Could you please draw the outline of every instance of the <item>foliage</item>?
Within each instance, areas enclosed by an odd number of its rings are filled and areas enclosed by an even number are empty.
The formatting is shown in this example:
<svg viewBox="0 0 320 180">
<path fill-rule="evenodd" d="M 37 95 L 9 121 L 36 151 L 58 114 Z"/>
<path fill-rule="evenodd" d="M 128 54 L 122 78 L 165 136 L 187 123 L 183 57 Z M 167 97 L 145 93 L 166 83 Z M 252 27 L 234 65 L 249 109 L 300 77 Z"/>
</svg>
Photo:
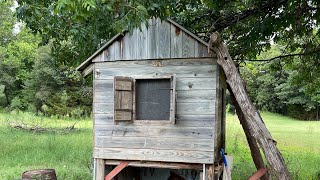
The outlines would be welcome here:
<svg viewBox="0 0 320 180">
<path fill-rule="evenodd" d="M 119 0 L 91 0 L 87 1 L 81 0 L 72 1 L 62 0 L 47 0 L 41 1 L 19 0 L 19 6 L 16 11 L 19 19 L 24 21 L 33 32 L 40 34 L 44 43 L 48 43 L 51 38 L 53 42 L 53 54 L 57 61 L 69 65 L 76 65 L 88 57 L 106 41 L 117 32 L 121 32 L 137 27 L 148 18 L 157 16 L 163 19 L 169 17 L 177 21 L 207 41 L 212 31 L 219 31 L 227 43 L 232 56 L 235 60 L 255 59 L 258 54 L 269 49 L 272 42 L 284 45 L 284 52 L 279 55 L 285 55 L 293 53 L 299 54 L 305 61 L 287 60 L 286 64 L 299 72 L 299 83 L 305 84 L 306 92 L 313 95 L 318 94 L 320 65 L 319 43 L 320 2 L 316 0 L 271 0 L 267 1 L 263 0 L 249 1 L 237 0 L 233 1 L 227 0 L 181 0 L 177 1 L 163 0 L 150 1 L 134 0 L 123 1 Z"/>
<path fill-rule="evenodd" d="M 13 30 L 12 32 L 12 27 L 14 26 L 15 20 L 13 13 L 10 9 L 10 8 L 12 5 L 12 1 L 0 1 L 0 40 L 0 46 L 3 46 L 7 44 L 13 38 L 14 34 Z"/>
<path fill-rule="evenodd" d="M 11 108 L 40 113 L 47 115 L 65 115 L 77 117 L 90 114 L 91 108 L 91 88 L 86 87 L 85 82 L 80 75 L 74 68 L 70 68 L 65 66 L 57 65 L 50 54 L 50 46 L 45 46 L 38 48 L 33 68 L 28 77 L 24 82 L 23 90 L 21 90 L 21 94 L 13 99 L 11 106 Z M 83 98 L 86 94 L 84 93 L 89 93 L 89 97 Z"/>
<path fill-rule="evenodd" d="M 0 1 L 0 6 L 4 8 L 0 10 L 1 23 L 9 26 L 5 28 L 0 28 L 0 34 L 4 36 L 5 42 L 1 43 L 0 48 L 0 106 L 9 108 L 11 110 L 15 109 L 50 115 L 60 115 L 65 116 L 67 115 L 77 117 L 90 114 L 91 110 L 91 91 L 86 82 L 75 69 L 60 63 L 52 56 L 51 49 L 51 44 L 39 47 L 40 37 L 31 34 L 29 30 L 22 25 L 18 33 L 13 33 L 16 21 L 13 15 L 14 11 L 10 10 L 11 5 L 10 1 Z M 87 97 L 89 92 L 89 98 Z"/>
<path fill-rule="evenodd" d="M 303 60 L 299 58 L 294 58 L 292 59 L 287 59 L 294 62 L 294 64 L 299 64 L 300 68 L 292 64 L 289 64 L 285 61 L 275 60 L 271 62 L 253 62 L 245 64 L 241 69 L 242 75 L 246 82 L 247 83 L 248 91 L 257 107 L 263 110 L 289 115 L 301 119 L 319 119 L 319 108 L 320 104 L 319 97 L 319 90 L 311 91 L 316 93 L 310 93 L 309 88 L 309 83 L 305 82 L 307 78 L 303 77 L 300 72 L 301 64 L 310 65 L 312 66 L 312 62 L 302 62 Z M 281 54 L 284 47 L 280 45 L 273 45 L 270 50 L 260 55 L 257 59 L 267 59 L 271 56 L 276 56 Z M 320 87 L 320 84 L 313 84 L 313 86 Z M 313 77 L 317 80 L 319 77 Z"/>
</svg>

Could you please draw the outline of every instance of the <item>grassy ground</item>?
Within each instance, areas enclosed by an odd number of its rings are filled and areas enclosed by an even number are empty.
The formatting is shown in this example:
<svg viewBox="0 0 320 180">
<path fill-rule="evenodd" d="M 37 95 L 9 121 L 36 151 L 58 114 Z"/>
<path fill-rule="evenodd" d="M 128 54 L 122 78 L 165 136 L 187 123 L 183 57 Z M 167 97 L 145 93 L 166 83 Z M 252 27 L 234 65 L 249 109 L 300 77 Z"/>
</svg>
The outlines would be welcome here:
<svg viewBox="0 0 320 180">
<path fill-rule="evenodd" d="M 21 173 L 27 170 L 41 168 L 54 168 L 59 179 L 74 179 L 78 180 L 83 179 L 92 179 L 91 168 L 92 140 L 92 121 L 89 119 L 76 120 L 67 118 L 63 119 L 38 117 L 27 113 L 0 113 L 0 142 L 1 146 L 0 153 L 0 179 L 8 180 L 21 178 Z M 270 113 L 261 113 L 268 128 L 271 132 L 286 160 L 290 171 L 295 179 L 320 179 L 320 122 L 313 122 L 299 121 L 286 117 Z M 246 141 L 244 134 L 236 117 L 231 115 L 227 115 L 227 146 L 226 150 L 228 154 L 234 156 L 233 179 L 245 179 L 251 175 L 255 170 Z M 15 130 L 7 127 L 8 122 L 14 122 L 31 123 L 55 129 L 59 128 L 57 133 L 52 132 L 43 134 L 26 132 L 19 130 Z M 75 125 L 76 130 L 66 134 L 63 129 L 74 124 L 75 122 L 79 122 Z"/>
<path fill-rule="evenodd" d="M 271 133 L 273 137 L 277 142 L 277 146 L 283 155 L 290 171 L 294 179 L 299 179 L 303 180 L 312 179 L 319 180 L 320 178 L 320 122 L 312 121 L 300 121 L 287 117 L 270 113 L 261 113 L 267 127 Z M 234 157 L 234 162 L 233 179 L 246 179 L 243 177 L 249 177 L 255 170 L 255 168 L 251 158 L 250 153 L 245 136 L 236 116 L 227 115 L 227 152 Z"/>
<path fill-rule="evenodd" d="M 66 134 L 64 128 L 69 127 L 79 120 L 50 118 L 37 117 L 27 113 L 10 114 L 0 113 L 0 142 L 1 146 L 0 153 L 0 179 L 6 180 L 19 179 L 24 171 L 33 169 L 54 168 L 59 179 L 63 180 L 67 179 L 69 180 L 92 179 L 91 169 L 92 139 L 92 121 L 89 119 L 80 120 L 75 126 L 76 130 Z M 52 128 L 59 128 L 57 133 L 52 132 L 43 134 L 26 132 L 19 130 L 15 130 L 7 127 L 7 122 L 13 122 L 34 123 L 34 125 L 40 125 Z"/>
</svg>

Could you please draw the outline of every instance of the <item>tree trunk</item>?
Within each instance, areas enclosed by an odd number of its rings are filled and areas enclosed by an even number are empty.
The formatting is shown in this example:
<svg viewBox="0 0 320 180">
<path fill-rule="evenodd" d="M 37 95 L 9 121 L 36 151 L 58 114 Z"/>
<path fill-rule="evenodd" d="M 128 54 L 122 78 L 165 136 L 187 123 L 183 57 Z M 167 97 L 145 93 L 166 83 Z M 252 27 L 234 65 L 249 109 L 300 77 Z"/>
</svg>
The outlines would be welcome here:
<svg viewBox="0 0 320 180">
<path fill-rule="evenodd" d="M 250 132 L 250 128 L 246 120 L 245 119 L 244 114 L 243 114 L 239 105 L 236 100 L 234 95 L 229 85 L 228 86 L 228 91 L 229 89 L 231 99 L 235 107 L 238 118 L 241 124 L 246 136 L 251 153 L 252 158 L 254 162 L 256 169 L 258 170 L 266 167 L 262 158 L 262 156 L 260 152 L 259 147 L 255 139 Z M 269 178 L 268 179 L 269 174 L 266 174 L 261 177 L 261 180 L 268 180 Z"/>
<path fill-rule="evenodd" d="M 246 92 L 240 76 L 231 58 L 226 46 L 222 42 L 220 35 L 215 31 L 210 38 L 209 48 L 212 48 L 217 55 L 218 63 L 223 69 L 227 78 L 227 82 L 237 101 L 244 116 L 244 120 L 248 123 L 248 127 L 252 130 L 249 132 L 255 139 L 258 143 L 261 148 L 270 167 L 271 173 L 276 176 L 276 178 L 281 180 L 292 179 L 286 166 L 283 158 L 276 146 L 276 143 L 273 139 L 271 135 L 265 125 L 259 113 L 252 103 L 248 96 Z"/>
</svg>

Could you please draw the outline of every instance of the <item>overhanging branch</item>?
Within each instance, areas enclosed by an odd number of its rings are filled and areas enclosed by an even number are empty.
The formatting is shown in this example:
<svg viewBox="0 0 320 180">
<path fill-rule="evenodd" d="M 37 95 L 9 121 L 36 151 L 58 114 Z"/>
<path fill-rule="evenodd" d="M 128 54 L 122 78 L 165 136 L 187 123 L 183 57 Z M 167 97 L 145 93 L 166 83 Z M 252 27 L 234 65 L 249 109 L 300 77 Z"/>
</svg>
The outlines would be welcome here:
<svg viewBox="0 0 320 180">
<path fill-rule="evenodd" d="M 316 50 L 314 51 L 302 53 L 298 53 L 292 54 L 281 55 L 268 59 L 260 59 L 262 60 L 254 59 L 235 59 L 233 60 L 239 61 L 243 61 L 258 62 L 269 62 L 275 60 L 284 58 L 288 57 L 301 56 L 305 56 L 314 54 L 319 53 L 319 50 Z"/>
</svg>

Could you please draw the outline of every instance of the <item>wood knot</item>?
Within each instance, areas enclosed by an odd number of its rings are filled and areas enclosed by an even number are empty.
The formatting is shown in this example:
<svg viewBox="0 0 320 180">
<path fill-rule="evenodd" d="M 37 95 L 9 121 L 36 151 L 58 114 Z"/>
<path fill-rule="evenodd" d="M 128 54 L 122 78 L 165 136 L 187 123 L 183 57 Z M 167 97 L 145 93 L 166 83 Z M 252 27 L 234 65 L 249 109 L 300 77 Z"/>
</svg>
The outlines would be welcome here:
<svg viewBox="0 0 320 180">
<path fill-rule="evenodd" d="M 188 83 L 188 87 L 191 88 L 193 87 L 193 83 L 189 82 Z"/>
<path fill-rule="evenodd" d="M 152 65 L 155 67 L 162 67 L 162 65 L 161 61 L 155 61 L 151 63 L 153 64 Z"/>
</svg>

